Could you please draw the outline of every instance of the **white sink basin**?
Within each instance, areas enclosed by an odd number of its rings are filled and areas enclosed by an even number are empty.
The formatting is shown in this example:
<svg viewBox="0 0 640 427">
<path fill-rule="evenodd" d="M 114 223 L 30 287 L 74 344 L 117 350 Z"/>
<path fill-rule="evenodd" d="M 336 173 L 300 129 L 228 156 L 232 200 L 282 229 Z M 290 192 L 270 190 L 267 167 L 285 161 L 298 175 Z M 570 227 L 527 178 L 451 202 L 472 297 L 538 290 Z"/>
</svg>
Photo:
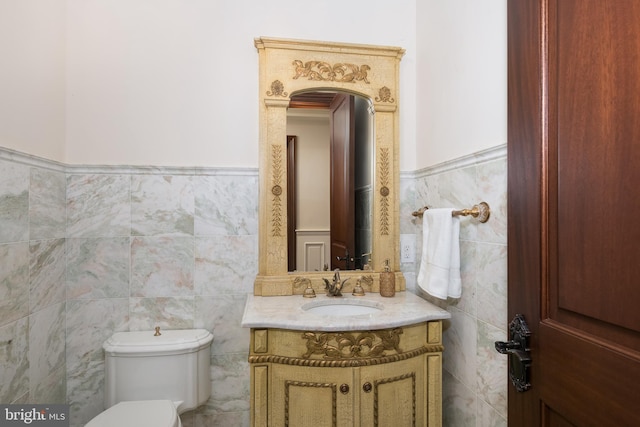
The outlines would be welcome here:
<svg viewBox="0 0 640 427">
<path fill-rule="evenodd" d="M 373 314 L 383 310 L 383 304 L 373 301 L 354 299 L 334 299 L 329 301 L 315 301 L 303 305 L 302 308 L 306 312 L 318 315 L 335 316 L 352 316 Z"/>
</svg>

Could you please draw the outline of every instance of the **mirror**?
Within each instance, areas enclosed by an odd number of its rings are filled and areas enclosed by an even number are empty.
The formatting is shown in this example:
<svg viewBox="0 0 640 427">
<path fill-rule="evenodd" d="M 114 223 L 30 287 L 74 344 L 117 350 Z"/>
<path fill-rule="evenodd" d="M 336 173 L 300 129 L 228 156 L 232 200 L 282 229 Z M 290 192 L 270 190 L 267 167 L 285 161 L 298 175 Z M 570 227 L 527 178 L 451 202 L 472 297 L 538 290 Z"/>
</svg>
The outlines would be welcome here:
<svg viewBox="0 0 640 427">
<path fill-rule="evenodd" d="M 290 188 L 295 185 L 288 171 L 287 132 L 287 113 L 292 97 L 298 94 L 313 92 L 333 92 L 358 96 L 370 103 L 374 116 L 371 127 L 373 136 L 372 155 L 374 159 L 372 164 L 370 240 L 371 253 L 369 260 L 370 270 L 352 270 L 344 272 L 343 279 L 368 275 L 369 291 L 377 291 L 379 287 L 379 274 L 387 260 L 396 277 L 396 292 L 405 290 L 405 280 L 399 269 L 399 170 L 398 166 L 399 138 L 398 88 L 399 84 L 399 62 L 405 51 L 397 47 L 268 38 L 262 37 L 254 40 L 259 56 L 259 160 L 260 193 L 259 208 L 259 253 L 258 274 L 254 283 L 254 294 L 268 296 L 302 294 L 308 285 L 319 290 L 324 288 L 323 278 L 327 276 L 327 271 L 289 272 L 289 232 Z M 332 208 L 343 208 L 345 204 L 332 204 Z M 345 284 L 346 291 L 355 280 Z M 341 176 L 334 172 L 332 176 Z"/>
<path fill-rule="evenodd" d="M 288 191 L 288 271 L 303 271 L 349 270 L 368 269 L 371 250 L 371 230 L 373 174 L 373 110 L 370 101 L 362 97 L 333 91 L 318 92 L 303 92 L 292 95 L 287 114 L 287 172 L 289 180 Z"/>
</svg>

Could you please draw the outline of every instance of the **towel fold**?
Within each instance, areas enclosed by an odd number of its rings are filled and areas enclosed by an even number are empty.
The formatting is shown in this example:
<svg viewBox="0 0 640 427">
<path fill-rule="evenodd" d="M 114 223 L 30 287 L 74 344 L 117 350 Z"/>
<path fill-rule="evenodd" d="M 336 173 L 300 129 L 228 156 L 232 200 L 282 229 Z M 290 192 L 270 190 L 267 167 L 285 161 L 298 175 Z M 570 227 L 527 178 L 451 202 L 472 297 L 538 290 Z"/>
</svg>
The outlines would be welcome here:
<svg viewBox="0 0 640 427">
<path fill-rule="evenodd" d="M 440 299 L 457 298 L 461 296 L 460 258 L 459 235 L 459 218 L 452 216 L 453 209 L 427 209 L 423 215 L 423 242 L 420 269 L 417 279 L 417 284 L 429 294 Z"/>
</svg>

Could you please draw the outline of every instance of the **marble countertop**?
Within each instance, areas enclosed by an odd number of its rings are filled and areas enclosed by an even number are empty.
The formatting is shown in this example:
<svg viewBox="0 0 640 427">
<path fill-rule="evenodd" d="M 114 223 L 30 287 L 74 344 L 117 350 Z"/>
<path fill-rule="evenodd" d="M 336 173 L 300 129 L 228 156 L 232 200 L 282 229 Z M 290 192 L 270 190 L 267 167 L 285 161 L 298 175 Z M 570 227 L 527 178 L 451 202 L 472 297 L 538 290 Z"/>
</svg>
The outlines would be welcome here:
<svg viewBox="0 0 640 427">
<path fill-rule="evenodd" d="M 297 330 L 330 331 L 374 330 L 410 325 L 425 321 L 447 319 L 451 317 L 450 313 L 438 307 L 410 292 L 405 291 L 396 293 L 394 297 L 383 297 L 376 293 L 369 293 L 361 297 L 346 295 L 342 297 L 328 297 L 324 295 L 319 295 L 315 298 L 305 298 L 301 295 L 283 296 L 271 296 L 267 297 L 248 295 L 242 320 L 241 325 L 248 328 L 273 328 Z M 334 315 L 318 314 L 307 311 L 302 307 L 312 307 L 335 303 L 340 304 L 375 307 L 379 308 L 372 314 Z"/>
</svg>

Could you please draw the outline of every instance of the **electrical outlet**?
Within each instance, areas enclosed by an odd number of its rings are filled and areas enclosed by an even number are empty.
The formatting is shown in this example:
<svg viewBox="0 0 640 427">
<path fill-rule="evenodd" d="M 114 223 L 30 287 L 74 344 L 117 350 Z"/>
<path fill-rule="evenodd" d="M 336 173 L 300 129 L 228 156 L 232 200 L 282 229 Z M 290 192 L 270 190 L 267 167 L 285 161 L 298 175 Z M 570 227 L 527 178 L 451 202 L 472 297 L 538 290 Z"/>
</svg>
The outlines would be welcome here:
<svg viewBox="0 0 640 427">
<path fill-rule="evenodd" d="M 400 259 L 401 263 L 410 263 L 415 262 L 416 238 L 416 234 L 400 234 L 400 249 L 401 247 L 400 255 Z"/>
</svg>

